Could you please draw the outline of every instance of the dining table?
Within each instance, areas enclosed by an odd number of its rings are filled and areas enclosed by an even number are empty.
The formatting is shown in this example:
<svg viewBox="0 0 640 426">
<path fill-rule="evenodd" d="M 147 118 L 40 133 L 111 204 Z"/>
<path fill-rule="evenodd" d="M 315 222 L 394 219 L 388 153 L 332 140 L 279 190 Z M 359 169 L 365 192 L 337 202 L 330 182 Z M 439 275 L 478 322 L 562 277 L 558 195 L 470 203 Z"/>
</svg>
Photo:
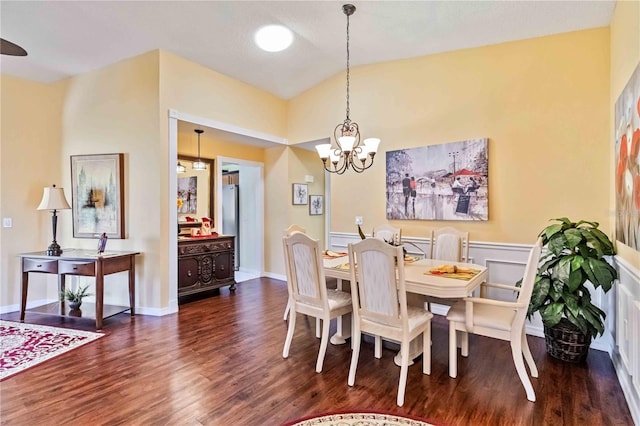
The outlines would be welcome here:
<svg viewBox="0 0 640 426">
<path fill-rule="evenodd" d="M 424 306 L 424 296 L 428 296 L 445 299 L 456 299 L 470 296 L 488 277 L 488 270 L 486 266 L 468 263 L 429 259 L 420 259 L 410 256 L 406 256 L 404 265 L 406 290 L 408 295 L 408 304 Z M 346 291 L 351 275 L 348 255 L 344 252 L 330 252 L 334 256 L 323 256 L 323 266 L 325 277 L 337 279 L 337 288 Z M 344 344 L 351 335 L 351 318 L 349 314 L 337 318 L 337 330 L 330 340 L 333 345 Z M 410 345 L 410 360 L 414 359 L 420 355 L 422 346 L 415 338 Z M 440 273 L 438 269 L 447 269 L 443 266 L 452 266 L 465 271 L 472 270 L 473 274 Z M 399 354 L 396 358 L 396 364 L 399 364 Z"/>
</svg>

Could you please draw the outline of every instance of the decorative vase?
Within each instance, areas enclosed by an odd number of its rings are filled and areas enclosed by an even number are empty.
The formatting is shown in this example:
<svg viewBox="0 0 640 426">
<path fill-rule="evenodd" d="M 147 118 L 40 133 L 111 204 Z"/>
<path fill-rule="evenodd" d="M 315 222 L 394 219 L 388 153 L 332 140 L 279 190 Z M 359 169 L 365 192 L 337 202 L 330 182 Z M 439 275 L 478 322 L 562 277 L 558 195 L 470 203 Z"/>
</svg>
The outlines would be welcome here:
<svg viewBox="0 0 640 426">
<path fill-rule="evenodd" d="M 591 336 L 583 334 L 578 327 L 573 324 L 566 318 L 562 318 L 559 323 L 552 327 L 544 326 L 546 349 L 550 355 L 558 359 L 569 362 L 576 363 L 585 361 L 587 357 L 591 341 Z"/>
<path fill-rule="evenodd" d="M 79 309 L 82 303 L 81 301 L 69 301 L 68 304 L 70 309 L 75 311 Z"/>
</svg>

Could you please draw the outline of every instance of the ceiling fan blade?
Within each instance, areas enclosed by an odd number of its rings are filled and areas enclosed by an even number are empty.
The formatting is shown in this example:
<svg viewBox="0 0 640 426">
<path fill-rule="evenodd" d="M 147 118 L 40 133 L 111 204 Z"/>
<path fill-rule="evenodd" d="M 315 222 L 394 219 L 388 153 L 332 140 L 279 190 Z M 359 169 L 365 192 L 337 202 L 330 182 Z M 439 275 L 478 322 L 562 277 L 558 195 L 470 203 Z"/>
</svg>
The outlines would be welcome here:
<svg viewBox="0 0 640 426">
<path fill-rule="evenodd" d="M 19 46 L 15 44 L 4 39 L 0 39 L 0 54 L 6 55 L 17 56 L 27 56 L 26 50 Z"/>
</svg>

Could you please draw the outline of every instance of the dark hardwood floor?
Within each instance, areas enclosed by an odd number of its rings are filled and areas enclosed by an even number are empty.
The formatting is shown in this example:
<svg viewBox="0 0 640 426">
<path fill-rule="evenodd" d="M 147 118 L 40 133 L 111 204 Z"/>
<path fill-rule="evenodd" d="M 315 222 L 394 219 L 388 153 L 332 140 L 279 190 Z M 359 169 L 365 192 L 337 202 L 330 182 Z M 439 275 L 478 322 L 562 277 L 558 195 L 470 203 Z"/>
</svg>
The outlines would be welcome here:
<svg viewBox="0 0 640 426">
<path fill-rule="evenodd" d="M 105 320 L 105 337 L 18 374 L 0 383 L 0 425 L 277 425 L 317 413 L 353 410 L 375 410 L 420 417 L 442 425 L 633 425 L 632 419 L 608 354 L 592 350 L 585 364 L 574 365 L 555 360 L 546 354 L 543 339 L 528 337 L 540 374 L 533 382 L 538 402 L 529 402 L 515 371 L 508 343 L 475 336 L 470 336 L 470 357 L 459 357 L 458 379 L 448 377 L 448 331 L 446 319 L 437 315 L 433 322 L 432 375 L 421 375 L 421 359 L 410 368 L 404 408 L 395 405 L 400 368 L 393 364 L 394 349 L 385 347 L 381 361 L 374 358 L 373 343 L 363 342 L 355 386 L 350 389 L 347 380 L 351 351 L 348 345 L 329 345 L 322 374 L 314 373 L 319 340 L 315 338 L 314 320 L 300 316 L 288 360 L 281 357 L 287 325 L 282 319 L 287 296 L 286 283 L 265 278 L 240 283 L 235 294 L 224 288 L 219 295 L 181 305 L 179 313 L 162 317 L 118 315 Z M 92 330 L 95 323 L 89 320 L 27 314 L 27 322 Z M 5 320 L 18 320 L 18 312 L 2 315 Z"/>
</svg>

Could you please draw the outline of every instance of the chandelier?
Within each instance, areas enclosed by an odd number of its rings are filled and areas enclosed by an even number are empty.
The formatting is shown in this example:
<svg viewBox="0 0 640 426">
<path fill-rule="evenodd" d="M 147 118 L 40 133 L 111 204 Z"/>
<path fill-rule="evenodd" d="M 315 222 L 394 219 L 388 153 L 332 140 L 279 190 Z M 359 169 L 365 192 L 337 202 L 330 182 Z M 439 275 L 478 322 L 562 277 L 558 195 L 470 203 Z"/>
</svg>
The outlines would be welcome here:
<svg viewBox="0 0 640 426">
<path fill-rule="evenodd" d="M 343 123 L 338 124 L 334 130 L 334 139 L 336 146 L 332 146 L 332 143 L 316 145 L 316 148 L 326 171 L 333 173 L 342 174 L 350 168 L 356 172 L 360 173 L 372 166 L 380 141 L 378 138 L 367 138 L 361 144 L 359 127 L 357 123 L 351 121 L 350 117 L 349 98 L 349 82 L 350 84 L 349 61 L 349 17 L 355 12 L 356 8 L 353 4 L 344 4 L 342 9 L 347 18 L 346 35 L 347 57 L 346 80 L 346 117 Z"/>
</svg>

